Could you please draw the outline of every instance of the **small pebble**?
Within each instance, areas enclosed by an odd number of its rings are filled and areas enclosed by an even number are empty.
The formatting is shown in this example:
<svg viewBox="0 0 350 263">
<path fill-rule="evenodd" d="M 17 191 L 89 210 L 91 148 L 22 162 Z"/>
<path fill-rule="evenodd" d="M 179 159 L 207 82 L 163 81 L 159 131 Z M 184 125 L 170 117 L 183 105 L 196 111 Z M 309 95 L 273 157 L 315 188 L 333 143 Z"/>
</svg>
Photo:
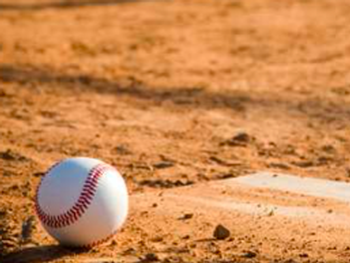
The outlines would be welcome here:
<svg viewBox="0 0 350 263">
<path fill-rule="evenodd" d="M 164 169 L 169 168 L 175 165 L 174 164 L 173 162 L 165 161 L 161 161 L 163 162 L 159 162 L 153 165 L 154 168 L 157 169 Z"/>
<path fill-rule="evenodd" d="M 230 231 L 225 227 L 223 225 L 219 224 L 215 229 L 213 235 L 216 239 L 221 240 L 223 240 L 229 237 L 230 235 Z"/>
<path fill-rule="evenodd" d="M 181 220 L 187 220 L 192 218 L 193 216 L 193 214 L 191 213 L 187 213 L 185 214 L 178 219 Z"/>
<path fill-rule="evenodd" d="M 152 262 L 159 261 L 159 259 L 157 255 L 153 253 L 147 253 L 142 261 L 143 262 Z"/>
<path fill-rule="evenodd" d="M 163 241 L 163 237 L 159 236 L 157 236 L 153 238 L 149 241 L 154 242 L 162 242 Z"/>
<path fill-rule="evenodd" d="M 33 230 L 35 227 L 35 218 L 34 216 L 30 216 L 22 223 L 21 240 L 22 242 L 26 242 L 30 240 L 32 238 L 32 234 Z"/>
<path fill-rule="evenodd" d="M 245 252 L 242 256 L 242 257 L 247 258 L 254 258 L 258 255 L 256 253 L 251 251 L 249 251 Z"/>
</svg>

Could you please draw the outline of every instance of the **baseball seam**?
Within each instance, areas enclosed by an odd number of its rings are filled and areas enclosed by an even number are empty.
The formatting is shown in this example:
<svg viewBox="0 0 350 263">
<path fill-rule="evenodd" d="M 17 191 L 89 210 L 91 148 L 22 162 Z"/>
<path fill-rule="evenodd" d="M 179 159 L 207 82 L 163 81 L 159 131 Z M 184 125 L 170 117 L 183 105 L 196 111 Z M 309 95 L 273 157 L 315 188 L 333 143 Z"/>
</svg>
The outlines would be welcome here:
<svg viewBox="0 0 350 263">
<path fill-rule="evenodd" d="M 91 203 L 94 196 L 95 195 L 99 180 L 106 170 L 113 168 L 108 165 L 104 164 L 99 164 L 91 169 L 85 182 L 81 193 L 78 199 L 75 203 L 70 209 L 63 213 L 58 215 L 51 215 L 47 213 L 40 207 L 39 202 L 39 189 L 45 177 L 54 169 L 59 163 L 58 163 L 51 167 L 42 179 L 38 187 L 36 192 L 35 203 L 35 209 L 38 216 L 42 223 L 52 228 L 60 228 L 68 226 L 72 224 L 78 220 L 86 211 Z"/>
</svg>

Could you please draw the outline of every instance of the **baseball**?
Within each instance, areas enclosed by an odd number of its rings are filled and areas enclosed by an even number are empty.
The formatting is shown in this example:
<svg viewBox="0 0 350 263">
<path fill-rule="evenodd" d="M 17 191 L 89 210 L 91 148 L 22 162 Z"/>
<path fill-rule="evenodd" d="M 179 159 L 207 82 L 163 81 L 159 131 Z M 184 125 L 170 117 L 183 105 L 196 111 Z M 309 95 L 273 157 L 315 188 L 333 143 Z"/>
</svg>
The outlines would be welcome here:
<svg viewBox="0 0 350 263">
<path fill-rule="evenodd" d="M 128 195 L 126 185 L 122 177 L 116 169 L 109 165 L 99 160 L 90 158 L 79 157 L 77 158 L 69 158 L 55 164 L 46 174 L 42 179 L 37 189 L 36 200 L 36 212 L 43 226 L 50 235 L 63 245 L 78 247 L 90 247 L 98 245 L 106 241 L 113 236 L 116 232 L 123 224 L 126 219 L 128 211 Z"/>
</svg>

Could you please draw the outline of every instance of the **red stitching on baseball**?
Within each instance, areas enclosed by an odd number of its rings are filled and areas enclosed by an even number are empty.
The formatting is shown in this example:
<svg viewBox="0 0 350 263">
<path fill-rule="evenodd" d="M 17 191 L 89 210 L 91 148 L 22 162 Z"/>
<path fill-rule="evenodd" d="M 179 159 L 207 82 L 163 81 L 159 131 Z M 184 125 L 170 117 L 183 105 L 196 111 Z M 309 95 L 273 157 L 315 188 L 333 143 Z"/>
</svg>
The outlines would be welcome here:
<svg viewBox="0 0 350 263">
<path fill-rule="evenodd" d="M 96 191 L 97 185 L 100 177 L 103 175 L 105 171 L 114 168 L 106 164 L 99 164 L 91 169 L 85 182 L 81 193 L 78 199 L 74 205 L 67 211 L 62 214 L 58 215 L 52 215 L 48 214 L 40 207 L 38 199 L 38 194 L 40 186 L 42 183 L 44 178 L 41 181 L 38 187 L 36 192 L 35 203 L 35 209 L 38 216 L 41 221 L 46 225 L 52 228 L 59 228 L 67 226 L 72 224 L 78 220 L 86 211 L 92 200 Z M 59 164 L 60 162 L 50 168 L 44 177 Z"/>
</svg>

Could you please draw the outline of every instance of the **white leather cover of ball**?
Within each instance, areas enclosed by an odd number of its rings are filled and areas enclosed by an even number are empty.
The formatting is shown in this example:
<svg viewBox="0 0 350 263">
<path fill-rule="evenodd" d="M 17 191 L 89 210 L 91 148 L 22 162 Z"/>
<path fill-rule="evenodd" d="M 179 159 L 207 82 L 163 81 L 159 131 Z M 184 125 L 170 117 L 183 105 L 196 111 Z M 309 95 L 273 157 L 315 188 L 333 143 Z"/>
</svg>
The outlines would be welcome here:
<svg viewBox="0 0 350 263">
<path fill-rule="evenodd" d="M 64 160 L 54 165 L 43 178 L 37 190 L 36 201 L 36 210 L 40 220 L 46 231 L 63 245 L 83 247 L 89 247 L 100 244 L 110 238 L 123 224 L 126 219 L 128 211 L 128 195 L 126 185 L 122 177 L 116 169 L 99 160 L 91 158 L 79 157 Z"/>
</svg>

